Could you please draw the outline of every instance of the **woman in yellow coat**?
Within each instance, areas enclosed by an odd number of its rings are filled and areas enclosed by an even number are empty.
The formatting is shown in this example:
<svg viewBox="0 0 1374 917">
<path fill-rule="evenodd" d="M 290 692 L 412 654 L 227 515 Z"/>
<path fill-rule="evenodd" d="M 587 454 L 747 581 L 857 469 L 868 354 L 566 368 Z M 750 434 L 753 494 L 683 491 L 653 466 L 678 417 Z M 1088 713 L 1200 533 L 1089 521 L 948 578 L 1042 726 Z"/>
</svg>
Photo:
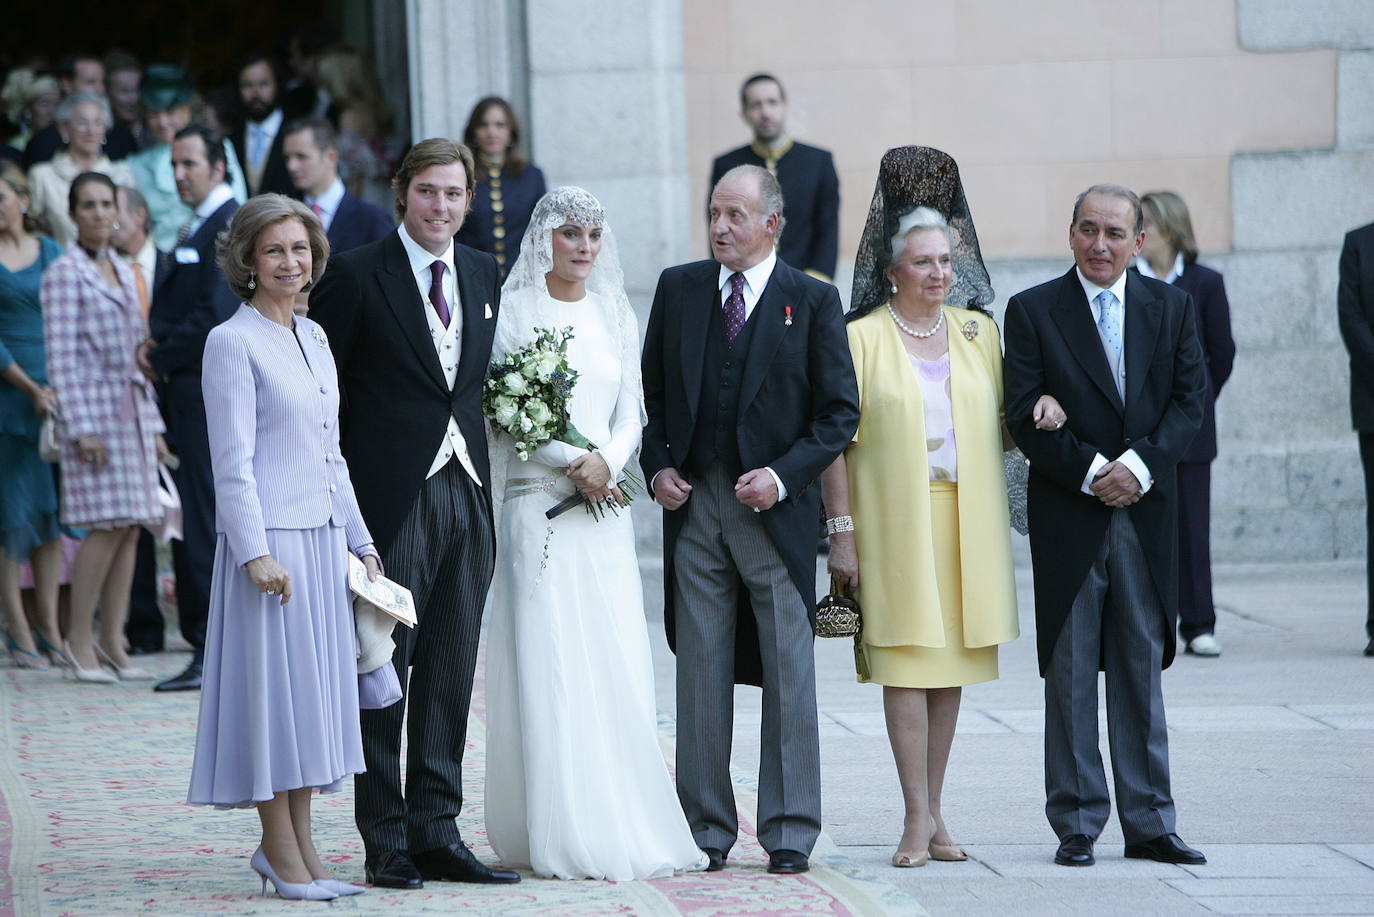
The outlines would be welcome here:
<svg viewBox="0 0 1374 917">
<path fill-rule="evenodd" d="M 885 302 L 852 317 L 847 330 L 861 397 L 861 421 L 853 443 L 822 478 L 833 576 L 856 587 L 864 618 L 858 661 L 860 681 L 882 683 L 888 731 L 901 782 L 906 810 L 903 836 L 892 864 L 921 867 L 931 858 L 962 861 L 967 856 L 953 843 L 940 812 L 940 798 L 963 686 L 997 678 L 997 646 L 1019 636 L 1003 451 L 1011 445 L 1002 420 L 1001 346 L 997 326 L 987 312 L 948 306 L 953 278 L 951 227 L 939 211 L 921 205 L 902 215 L 878 262 L 891 291 Z M 1064 415 L 1052 398 L 1044 398 L 1036 409 L 1045 427 L 1061 423 Z"/>
</svg>

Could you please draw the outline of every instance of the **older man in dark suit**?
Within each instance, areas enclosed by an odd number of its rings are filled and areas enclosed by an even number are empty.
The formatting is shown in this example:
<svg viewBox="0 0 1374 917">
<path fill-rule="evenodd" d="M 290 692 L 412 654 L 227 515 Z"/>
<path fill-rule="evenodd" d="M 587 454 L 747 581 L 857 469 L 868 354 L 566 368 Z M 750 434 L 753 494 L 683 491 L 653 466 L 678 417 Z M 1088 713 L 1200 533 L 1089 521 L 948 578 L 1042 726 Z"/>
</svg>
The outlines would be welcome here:
<svg viewBox="0 0 1374 917">
<path fill-rule="evenodd" d="M 1048 819 L 1061 841 L 1054 861 L 1067 867 L 1093 864 L 1093 846 L 1110 813 L 1110 799 L 1098 746 L 1097 691 L 1099 665 L 1106 673 L 1107 718 L 1118 814 L 1126 840 L 1125 856 L 1189 865 L 1207 862 L 1175 834 L 1175 809 L 1170 789 L 1161 671 L 1172 662 L 1177 601 L 1176 466 L 1201 425 L 1205 377 L 1191 298 L 1184 291 L 1126 270 L 1144 240 L 1140 200 L 1125 187 L 1103 184 L 1087 189 L 1076 201 L 1068 238 L 1077 264 L 1063 276 L 1014 296 L 1007 306 L 1005 380 L 1007 423 L 1031 463 L 1029 502 L 1039 658 L 1046 699 L 1045 768 Z M 1035 401 L 1043 392 L 1058 398 L 1069 419 L 1060 429 L 1038 430 L 1031 416 Z"/>
<path fill-rule="evenodd" d="M 837 264 L 839 205 L 838 179 L 831 152 L 793 140 L 786 131 L 787 101 L 781 82 L 771 74 L 759 73 L 747 78 L 740 90 L 741 117 L 750 127 L 754 135 L 751 143 L 720 155 L 713 163 L 711 185 L 713 189 L 725 173 L 738 165 L 760 165 L 776 177 L 785 199 L 787 232 L 780 235 L 777 244 L 778 256 L 786 263 L 827 282 L 833 278 Z"/>
<path fill-rule="evenodd" d="M 1374 552 L 1374 222 L 1346 233 L 1339 264 L 1338 315 L 1340 328 L 1350 359 L 1352 422 L 1358 434 L 1367 498 L 1367 603 L 1366 634 L 1368 642 L 1362 654 L 1374 658 L 1374 563 L 1369 562 L 1370 552 Z"/>
<path fill-rule="evenodd" d="M 177 245 L 157 275 L 149 317 L 150 341 L 140 360 L 163 385 L 164 407 L 171 447 L 181 461 L 175 478 L 182 502 L 184 540 L 175 557 L 179 622 L 183 635 L 194 649 L 193 659 L 182 673 L 155 686 L 158 691 L 194 690 L 200 688 L 215 542 L 214 490 L 207 428 L 201 389 L 201 359 L 209 330 L 232 315 L 239 305 L 216 262 L 216 239 L 239 207 L 226 180 L 226 163 L 222 139 L 205 128 L 190 125 L 177 133 L 171 146 L 174 176 L 181 199 L 194 213 L 178 230 Z"/>
<path fill-rule="evenodd" d="M 330 243 L 331 254 L 339 254 L 381 239 L 394 231 L 395 223 L 380 207 L 360 199 L 347 191 L 338 174 L 338 135 L 333 126 L 323 118 L 309 118 L 291 122 L 284 129 L 285 140 L 283 146 L 287 171 L 296 190 L 306 204 L 321 220 Z"/>
<path fill-rule="evenodd" d="M 361 510 L 390 577 L 412 589 L 419 625 L 397 629 L 394 662 L 405 694 L 401 703 L 361 713 L 367 772 L 356 777 L 355 819 L 365 844 L 367 881 L 389 888 L 419 888 L 423 879 L 512 884 L 520 875 L 480 863 L 461 840 L 456 823 L 462 804 L 462 765 L 484 601 L 493 571 L 495 547 L 489 465 L 481 397 L 499 306 L 500 286 L 493 256 L 453 243 L 473 192 L 473 158 L 467 147 L 441 137 L 420 142 L 409 150 L 392 184 L 403 224 L 384 238 L 333 258 L 311 297 L 311 315 L 326 329 L 340 377 L 342 450 L 350 469 Z M 400 760 L 403 722 L 407 731 L 407 778 L 402 788 Z"/>
<path fill-rule="evenodd" d="M 254 53 L 243 59 L 238 69 L 237 84 L 243 119 L 231 137 L 245 179 L 249 196 L 264 193 L 279 193 L 295 197 L 295 191 L 287 172 L 283 150 L 285 115 L 280 98 L 283 86 L 280 69 L 275 60 L 264 55 Z"/>
<path fill-rule="evenodd" d="M 757 837 L 770 856 L 769 872 L 802 873 L 820 829 L 820 791 L 812 616 L 815 604 L 814 531 L 819 512 L 818 476 L 849 443 L 858 425 L 857 389 L 837 291 L 789 266 L 774 254 L 774 241 L 783 226 L 783 196 L 773 175 L 754 165 L 729 170 L 716 185 L 711 202 L 713 259 L 667 269 L 661 276 L 648 323 L 642 370 L 648 416 L 640 461 L 656 500 L 665 508 L 665 618 L 668 640 L 677 653 L 678 793 L 698 846 L 708 854 L 711 869 L 721 869 L 738 832 L 737 814 L 729 776 L 733 693 L 735 681 L 763 686 L 763 716 Z"/>
</svg>

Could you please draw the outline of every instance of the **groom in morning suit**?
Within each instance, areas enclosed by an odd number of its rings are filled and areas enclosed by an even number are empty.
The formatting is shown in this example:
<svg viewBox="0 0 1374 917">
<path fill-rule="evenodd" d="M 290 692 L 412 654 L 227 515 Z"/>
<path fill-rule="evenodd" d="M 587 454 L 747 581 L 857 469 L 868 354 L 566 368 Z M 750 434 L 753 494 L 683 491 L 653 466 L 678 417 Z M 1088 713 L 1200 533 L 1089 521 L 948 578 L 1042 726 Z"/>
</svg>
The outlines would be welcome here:
<svg viewBox="0 0 1374 917">
<path fill-rule="evenodd" d="M 745 165 L 726 172 L 712 193 L 710 235 L 714 259 L 666 269 L 660 278 L 647 328 L 642 370 L 648 418 L 640 460 L 655 499 L 664 507 L 665 621 L 669 643 L 677 654 L 677 782 L 685 816 L 713 871 L 721 868 L 739 830 L 729 770 L 735 682 L 762 685 L 763 704 L 757 835 L 775 873 L 804 872 L 820 828 L 819 749 L 814 677 L 815 523 L 820 510 L 816 479 L 850 441 L 859 422 L 857 389 L 837 291 L 778 260 L 773 247 L 783 227 L 783 199 L 776 178 L 760 167 Z"/>
<path fill-rule="evenodd" d="M 1099 667 L 1105 671 L 1109 744 L 1126 857 L 1193 865 L 1207 862 L 1176 835 L 1160 672 L 1173 661 L 1177 610 L 1177 464 L 1202 423 L 1205 376 L 1191 296 L 1176 287 L 1126 271 L 1145 240 L 1138 196 L 1120 185 L 1090 187 L 1076 200 L 1068 237 L 1077 264 L 1061 277 L 1016 295 L 1007 305 L 1004 368 L 1007 424 L 1030 462 L 1029 507 L 1039 662 L 1045 682 L 1045 776 L 1048 818 L 1060 841 L 1054 862 L 1066 866 L 1092 866 L 1094 844 L 1110 813 L 1110 798 L 1098 744 L 1097 691 Z M 1032 416 L 1033 404 L 1042 392 L 1058 398 L 1069 419 L 1059 430 L 1036 430 Z"/>
<path fill-rule="evenodd" d="M 392 184 L 402 225 L 382 239 L 333 258 L 310 298 L 310 315 L 326 329 L 337 365 L 341 395 L 341 449 L 351 469 L 360 507 L 389 577 L 413 591 L 419 622 L 415 628 L 396 627 L 394 663 L 405 694 L 402 701 L 380 710 L 362 710 L 361 725 L 367 772 L 356 777 L 356 821 L 365 844 L 367 881 L 388 888 L 419 888 L 423 879 L 492 883 L 518 882 L 517 872 L 482 865 L 462 842 L 455 821 L 461 809 L 461 770 L 483 607 L 495 560 L 489 469 L 481 396 L 499 305 L 500 286 L 494 258 L 452 242 L 465 216 L 474 186 L 473 156 L 467 147 L 447 139 L 428 139 L 410 148 Z M 400 756 L 403 721 L 407 728 L 407 778 L 402 792 Z"/>
</svg>

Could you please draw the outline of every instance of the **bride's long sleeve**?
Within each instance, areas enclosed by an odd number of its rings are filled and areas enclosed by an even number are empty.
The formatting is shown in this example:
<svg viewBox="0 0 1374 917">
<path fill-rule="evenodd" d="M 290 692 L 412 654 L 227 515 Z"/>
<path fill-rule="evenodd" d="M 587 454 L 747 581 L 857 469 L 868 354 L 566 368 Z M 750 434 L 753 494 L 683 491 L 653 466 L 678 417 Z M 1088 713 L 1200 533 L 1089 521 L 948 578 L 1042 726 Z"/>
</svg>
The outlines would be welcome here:
<svg viewBox="0 0 1374 917">
<path fill-rule="evenodd" d="M 621 384 L 610 426 L 610 440 L 598 450 L 610 468 L 612 481 L 618 481 L 625 466 L 640 445 L 643 431 L 643 396 L 640 369 L 639 339 L 637 323 L 632 312 L 626 320 L 627 327 L 622 329 L 623 341 L 620 355 L 621 369 Z"/>
</svg>

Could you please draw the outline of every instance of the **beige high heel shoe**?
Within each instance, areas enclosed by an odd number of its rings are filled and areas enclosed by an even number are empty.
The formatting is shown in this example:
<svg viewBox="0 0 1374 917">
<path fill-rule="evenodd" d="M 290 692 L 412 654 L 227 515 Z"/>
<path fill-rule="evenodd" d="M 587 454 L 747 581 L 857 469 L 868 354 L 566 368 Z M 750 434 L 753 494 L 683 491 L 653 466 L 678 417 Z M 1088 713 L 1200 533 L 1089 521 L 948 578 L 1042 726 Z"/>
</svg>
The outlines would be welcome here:
<svg viewBox="0 0 1374 917">
<path fill-rule="evenodd" d="M 113 660 L 104 650 L 97 641 L 94 645 L 94 649 L 99 661 L 112 670 L 121 681 L 147 681 L 156 680 L 156 676 L 151 672 L 145 669 L 131 665 L 121 668 Z"/>
<path fill-rule="evenodd" d="M 949 845 L 937 844 L 932 842 L 929 846 L 929 855 L 931 859 L 943 862 L 960 862 L 968 860 L 968 856 L 959 845 Z"/>
<path fill-rule="evenodd" d="M 100 669 L 98 665 L 94 668 L 86 669 L 80 666 L 73 653 L 69 642 L 64 642 L 64 651 L 68 666 L 66 673 L 79 682 L 98 683 L 117 683 L 118 679 L 114 674 Z"/>
<path fill-rule="evenodd" d="M 917 868 L 925 866 L 929 862 L 930 856 L 927 851 L 904 851 L 898 850 L 892 857 L 892 866 L 899 868 Z"/>
</svg>

